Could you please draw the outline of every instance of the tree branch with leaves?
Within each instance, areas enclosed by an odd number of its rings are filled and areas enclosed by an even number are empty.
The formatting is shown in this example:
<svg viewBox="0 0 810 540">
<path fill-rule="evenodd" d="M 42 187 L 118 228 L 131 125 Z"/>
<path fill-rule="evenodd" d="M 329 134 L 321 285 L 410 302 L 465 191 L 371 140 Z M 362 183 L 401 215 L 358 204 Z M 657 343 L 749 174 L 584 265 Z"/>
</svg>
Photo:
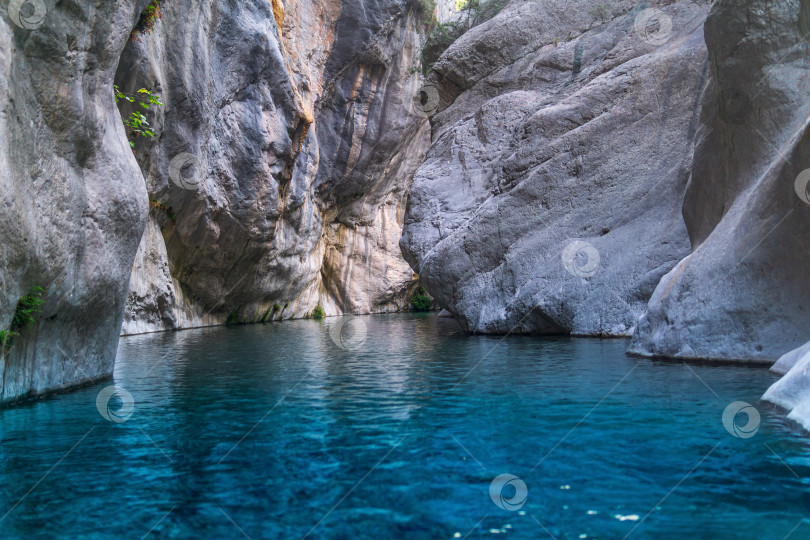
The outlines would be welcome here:
<svg viewBox="0 0 810 540">
<path fill-rule="evenodd" d="M 128 137 L 135 138 L 139 136 L 147 138 L 154 138 L 155 134 L 150 125 L 147 118 L 142 111 L 149 111 L 152 106 L 163 106 L 164 104 L 160 101 L 160 97 L 154 94 L 150 90 L 143 88 L 139 89 L 135 94 L 131 94 L 121 91 L 117 85 L 114 85 L 115 100 L 117 105 L 123 101 L 136 105 L 136 110 L 132 112 L 126 117 L 122 116 L 123 123 L 128 129 Z M 134 152 L 135 145 L 135 141 L 129 138 L 129 143 Z"/>
</svg>

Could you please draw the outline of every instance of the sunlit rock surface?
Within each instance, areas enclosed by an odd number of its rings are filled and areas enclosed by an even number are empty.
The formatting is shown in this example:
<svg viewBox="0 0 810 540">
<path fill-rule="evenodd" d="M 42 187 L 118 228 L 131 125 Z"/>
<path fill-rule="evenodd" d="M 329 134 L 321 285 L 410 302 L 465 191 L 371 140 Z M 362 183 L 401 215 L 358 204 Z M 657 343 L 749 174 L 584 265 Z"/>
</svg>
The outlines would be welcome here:
<svg viewBox="0 0 810 540">
<path fill-rule="evenodd" d="M 427 119 L 413 108 L 422 77 L 417 73 L 423 15 L 405 0 L 337 1 L 207 3 L 179 0 L 164 4 L 162 18 L 151 32 L 134 40 L 124 53 L 116 80 L 123 89 L 151 88 L 160 94 L 166 106 L 160 110 L 155 141 L 138 142 L 137 153 L 154 206 L 134 270 L 123 333 L 131 333 L 239 321 L 245 322 L 306 316 L 320 303 L 328 314 L 396 311 L 404 307 L 415 282 L 413 273 L 403 260 L 398 248 L 407 190 L 429 142 Z M 171 174 L 187 160 L 178 183 Z"/>
</svg>

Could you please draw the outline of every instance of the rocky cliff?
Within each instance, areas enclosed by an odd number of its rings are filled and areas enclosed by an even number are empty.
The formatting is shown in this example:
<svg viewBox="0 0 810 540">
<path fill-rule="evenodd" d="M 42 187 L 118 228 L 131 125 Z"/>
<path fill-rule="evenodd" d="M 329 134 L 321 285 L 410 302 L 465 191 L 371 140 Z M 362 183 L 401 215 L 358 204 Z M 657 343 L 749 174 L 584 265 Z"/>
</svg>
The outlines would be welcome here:
<svg viewBox="0 0 810 540">
<path fill-rule="evenodd" d="M 404 307 L 415 284 L 414 275 L 399 253 L 398 244 L 412 172 L 421 162 L 429 141 L 429 127 L 416 99 L 423 79 L 418 69 L 424 15 L 417 1 L 379 0 L 237 2 L 188 0 L 61 3 L 45 0 L 11 1 L 0 20 L 0 226 L 3 235 L 0 328 L 13 329 L 18 300 L 34 287 L 42 285 L 45 303 L 34 327 L 19 332 L 0 355 L 0 402 L 8 402 L 111 375 L 120 331 L 132 333 L 237 321 L 253 321 L 305 316 L 321 303 L 327 314 L 390 311 Z M 136 139 L 133 153 L 122 121 L 132 110 L 116 106 L 113 84 L 128 94 L 146 87 L 161 97 L 163 105 L 146 112 L 156 137 Z M 158 5 L 157 18 L 142 15 Z"/>
<path fill-rule="evenodd" d="M 124 51 L 115 81 L 128 92 L 145 87 L 160 93 L 166 113 L 157 119 L 155 141 L 145 141 L 136 148 L 153 209 L 134 267 L 123 332 L 130 333 L 239 321 L 247 322 L 305 316 L 320 304 L 329 314 L 395 311 L 404 307 L 415 277 L 399 253 L 398 243 L 412 171 L 420 164 L 428 143 L 428 124 L 413 104 L 421 83 L 418 67 L 424 13 L 404 0 L 246 3 L 175 0 L 163 3 L 162 16 L 151 31 L 136 35 Z"/>
<path fill-rule="evenodd" d="M 549 0 L 515 0 L 490 21 L 467 32 L 446 51 L 431 74 L 440 107 L 432 119 L 433 139 L 427 159 L 415 174 L 401 247 L 428 290 L 471 331 L 498 333 L 548 332 L 593 335 L 634 335 L 630 352 L 648 356 L 770 362 L 807 340 L 809 292 L 801 283 L 810 223 L 806 186 L 810 180 L 807 131 L 810 103 L 805 91 L 810 80 L 810 2 L 800 1 L 611 3 L 595 7 L 589 2 L 563 4 Z"/>
<path fill-rule="evenodd" d="M 696 140 L 694 161 L 683 205 L 683 213 L 693 249 L 659 284 L 634 337 L 631 351 L 639 354 L 671 357 L 772 362 L 783 354 L 807 341 L 810 318 L 810 290 L 804 284 L 804 269 L 810 261 L 810 201 L 806 191 L 810 173 L 810 141 L 810 99 L 806 91 L 810 86 L 810 1 L 769 2 L 749 0 L 742 2 L 719 1 L 713 5 L 704 30 L 711 57 L 711 80 L 702 101 L 701 125 Z"/>
<path fill-rule="evenodd" d="M 132 264 L 146 221 L 148 199 L 143 179 L 128 144 L 112 92 L 113 78 L 119 58 L 144 2 L 90 0 L 82 2 L 8 2 L 0 20 L 0 236 L 2 240 L 0 275 L 0 329 L 11 329 L 19 298 L 35 287 L 43 287 L 45 302 L 36 327 L 18 333 L 11 346 L 0 354 L 0 403 L 81 383 L 111 375 Z"/>
<path fill-rule="evenodd" d="M 699 105 L 710 73 L 702 27 L 709 7 L 703 2 L 678 2 L 654 8 L 628 1 L 596 6 L 591 2 L 512 1 L 498 16 L 466 33 L 445 52 L 430 75 L 439 96 L 440 109 L 432 119 L 433 142 L 425 163 L 416 171 L 401 247 L 429 292 L 470 331 L 496 333 L 568 333 L 590 335 L 630 335 L 660 279 L 689 253 L 689 240 L 680 209 L 691 168 L 693 143 L 699 124 Z"/>
<path fill-rule="evenodd" d="M 763 398 L 790 411 L 790 417 L 810 429 L 810 357 L 807 353 L 810 291 L 803 283 L 810 239 L 810 97 L 810 1 L 622 2 L 599 4 L 537 0 L 514 0 L 495 18 L 463 35 L 438 60 L 430 79 L 436 88 L 437 113 L 432 119 L 432 144 L 425 162 L 416 172 L 401 247 L 428 290 L 470 331 L 490 333 L 538 332 L 633 336 L 629 352 L 643 356 L 773 364 L 784 376 Z"/>
</svg>

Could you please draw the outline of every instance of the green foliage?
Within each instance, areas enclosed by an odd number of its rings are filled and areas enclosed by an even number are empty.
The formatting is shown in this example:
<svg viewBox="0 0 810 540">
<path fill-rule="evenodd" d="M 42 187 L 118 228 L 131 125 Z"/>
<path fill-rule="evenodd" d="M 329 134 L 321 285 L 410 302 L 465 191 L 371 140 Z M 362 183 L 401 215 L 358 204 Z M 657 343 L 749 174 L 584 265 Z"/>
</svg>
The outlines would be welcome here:
<svg viewBox="0 0 810 540">
<path fill-rule="evenodd" d="M 42 297 L 44 290 L 42 287 L 37 286 L 32 288 L 28 295 L 21 297 L 17 305 L 10 327 L 10 331 L 24 330 L 29 328 L 37 322 L 33 316 L 40 312 L 45 301 Z"/>
<path fill-rule="evenodd" d="M 470 29 L 491 19 L 501 11 L 507 4 L 509 0 L 457 0 L 457 5 L 460 15 L 457 20 L 446 23 L 442 23 L 435 20 L 435 15 L 431 15 L 432 19 L 426 41 L 422 51 L 422 61 L 423 73 L 427 76 L 435 63 L 453 42 Z M 423 3 L 431 1 L 435 12 L 435 0 L 419 0 Z"/>
<path fill-rule="evenodd" d="M 149 199 L 150 208 L 162 212 L 172 221 L 176 221 L 176 216 L 173 212 L 172 207 L 153 199 Z"/>
<path fill-rule="evenodd" d="M 423 16 L 426 26 L 432 26 L 436 21 L 435 17 L 437 5 L 437 0 L 417 0 L 416 6 Z"/>
<path fill-rule="evenodd" d="M 264 315 L 261 320 L 261 322 L 265 322 L 272 321 L 275 315 L 281 312 L 282 307 L 279 303 L 274 303 L 272 307 L 268 307 Z"/>
<path fill-rule="evenodd" d="M 4 330 L 0 330 L 0 354 L 8 353 L 12 343 L 13 338 L 18 334 L 10 330 L 6 329 Z"/>
<path fill-rule="evenodd" d="M 125 119 L 122 114 L 123 123 L 128 129 L 128 136 L 133 138 L 139 136 L 147 138 L 154 138 L 154 134 L 146 117 L 140 110 L 150 111 L 151 106 L 163 106 L 159 96 L 154 95 L 150 90 L 143 88 L 139 89 L 135 94 L 128 94 L 121 91 L 117 85 L 114 85 L 114 89 L 116 104 L 125 101 L 135 105 L 136 110 L 132 112 Z M 135 145 L 134 140 L 130 139 L 129 143 L 134 151 Z"/>
<path fill-rule="evenodd" d="M 226 326 L 234 325 L 238 323 L 238 312 L 235 311 L 230 313 L 226 320 Z"/>
<path fill-rule="evenodd" d="M 152 30 L 155 23 L 162 18 L 161 9 L 162 0 L 152 0 L 142 13 L 137 24 L 130 37 L 132 40 L 136 39 L 139 35 L 147 33 Z"/>
<path fill-rule="evenodd" d="M 320 320 L 324 318 L 325 317 L 325 313 L 323 308 L 320 303 L 319 303 L 315 309 L 313 310 L 312 315 L 311 315 L 313 319 Z"/>
<path fill-rule="evenodd" d="M 411 307 L 412 311 L 419 312 L 428 312 L 430 309 L 432 304 L 432 300 L 427 294 L 423 287 L 420 287 L 416 294 L 412 297 L 411 302 Z"/>
<path fill-rule="evenodd" d="M 7 353 L 13 343 L 13 338 L 19 335 L 19 332 L 23 331 L 33 326 L 37 322 L 35 316 L 36 314 L 40 313 L 45 302 L 43 296 L 45 290 L 41 287 L 35 285 L 28 294 L 21 297 L 18 302 L 12 320 L 8 329 L 0 330 L 0 352 Z"/>
<path fill-rule="evenodd" d="M 260 322 L 264 323 L 270 320 L 270 319 L 272 312 L 272 308 L 268 308 L 265 312 L 263 316 L 261 317 Z"/>
</svg>

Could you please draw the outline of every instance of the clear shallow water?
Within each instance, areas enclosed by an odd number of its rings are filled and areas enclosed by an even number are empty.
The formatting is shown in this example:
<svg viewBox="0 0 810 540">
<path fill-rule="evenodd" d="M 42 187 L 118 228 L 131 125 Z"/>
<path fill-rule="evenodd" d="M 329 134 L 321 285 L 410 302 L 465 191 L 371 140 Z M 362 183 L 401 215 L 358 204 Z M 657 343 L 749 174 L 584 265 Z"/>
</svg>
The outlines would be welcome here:
<svg viewBox="0 0 810 540">
<path fill-rule="evenodd" d="M 1 538 L 302 538 L 441 538 L 466 537 L 559 538 L 701 538 L 810 539 L 810 447 L 795 429 L 757 400 L 775 378 L 764 369 L 669 364 L 626 357 L 624 340 L 466 336 L 450 321 L 428 316 L 363 317 L 369 335 L 361 348 L 351 352 L 335 346 L 324 327 L 335 322 L 289 321 L 278 324 L 209 329 L 122 338 L 114 381 L 133 395 L 135 410 L 125 423 L 105 421 L 96 406 L 96 397 L 110 382 L 0 411 L 0 532 Z M 763 424 L 752 439 L 734 438 L 720 421 L 727 404 L 738 399 L 757 405 Z M 490 482 L 502 472 L 517 475 L 529 488 L 521 512 L 500 509 L 489 496 Z"/>
</svg>

